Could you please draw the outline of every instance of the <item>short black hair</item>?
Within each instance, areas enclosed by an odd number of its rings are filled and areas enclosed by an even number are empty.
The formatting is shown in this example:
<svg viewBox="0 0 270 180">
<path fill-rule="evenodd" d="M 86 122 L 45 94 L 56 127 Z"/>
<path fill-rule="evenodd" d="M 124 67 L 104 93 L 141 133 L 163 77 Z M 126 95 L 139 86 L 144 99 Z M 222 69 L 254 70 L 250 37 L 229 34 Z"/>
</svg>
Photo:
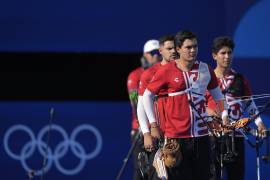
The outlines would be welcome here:
<svg viewBox="0 0 270 180">
<path fill-rule="evenodd" d="M 213 40 L 212 49 L 212 53 L 213 53 L 217 54 L 219 50 L 223 48 L 224 47 L 229 47 L 233 52 L 234 46 L 235 48 L 235 44 L 234 42 L 230 37 L 226 36 L 220 36 L 218 37 Z"/>
<path fill-rule="evenodd" d="M 165 42 L 168 41 L 173 41 L 174 43 L 174 35 L 172 34 L 167 34 L 165 35 L 164 35 L 159 38 L 159 43 L 161 47 L 162 44 L 163 46 Z"/>
<path fill-rule="evenodd" d="M 196 39 L 197 41 L 197 35 L 191 31 L 189 30 L 182 30 L 184 31 L 179 31 L 175 36 L 175 47 L 180 47 L 182 46 L 184 41 L 187 39 Z"/>
</svg>

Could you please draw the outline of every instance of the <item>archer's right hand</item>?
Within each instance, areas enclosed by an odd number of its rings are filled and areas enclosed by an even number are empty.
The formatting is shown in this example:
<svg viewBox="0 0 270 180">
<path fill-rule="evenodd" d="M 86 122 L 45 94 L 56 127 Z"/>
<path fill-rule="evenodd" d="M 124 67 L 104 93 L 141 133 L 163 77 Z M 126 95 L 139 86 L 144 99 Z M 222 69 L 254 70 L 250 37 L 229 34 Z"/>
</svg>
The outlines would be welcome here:
<svg viewBox="0 0 270 180">
<path fill-rule="evenodd" d="M 160 134 L 159 126 L 155 123 L 151 123 L 151 136 L 156 139 L 160 139 L 161 135 Z"/>
<path fill-rule="evenodd" d="M 148 132 L 144 134 L 144 146 L 145 150 L 151 152 L 154 148 L 153 140 L 151 134 Z"/>
</svg>

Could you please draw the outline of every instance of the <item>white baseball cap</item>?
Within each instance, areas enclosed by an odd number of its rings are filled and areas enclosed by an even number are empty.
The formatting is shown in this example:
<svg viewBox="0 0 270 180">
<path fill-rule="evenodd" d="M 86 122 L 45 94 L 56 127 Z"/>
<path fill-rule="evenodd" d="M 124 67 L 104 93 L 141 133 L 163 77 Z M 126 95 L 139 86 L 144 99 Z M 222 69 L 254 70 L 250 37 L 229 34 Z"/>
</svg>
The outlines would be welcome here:
<svg viewBox="0 0 270 180">
<path fill-rule="evenodd" d="M 160 45 L 159 47 L 159 42 L 160 41 L 156 40 L 152 39 L 154 40 L 148 40 L 144 45 L 144 53 L 149 52 L 153 50 L 159 49 Z"/>
</svg>

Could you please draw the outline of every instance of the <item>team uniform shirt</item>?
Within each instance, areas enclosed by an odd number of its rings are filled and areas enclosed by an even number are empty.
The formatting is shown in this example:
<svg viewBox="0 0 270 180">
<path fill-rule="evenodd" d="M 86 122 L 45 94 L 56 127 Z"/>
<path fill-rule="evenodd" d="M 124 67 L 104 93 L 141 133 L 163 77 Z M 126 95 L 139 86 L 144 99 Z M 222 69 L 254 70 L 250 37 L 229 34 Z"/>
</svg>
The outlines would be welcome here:
<svg viewBox="0 0 270 180">
<path fill-rule="evenodd" d="M 143 96 L 143 94 L 148 84 L 149 84 L 156 72 L 160 67 L 162 67 L 161 63 L 157 63 L 155 64 L 143 72 L 140 79 L 140 82 L 138 94 L 139 96 Z"/>
<path fill-rule="evenodd" d="M 229 90 L 235 79 L 237 72 L 231 69 L 229 73 L 225 76 L 222 78 L 218 78 L 219 85 L 225 97 L 228 107 L 228 115 L 230 120 L 233 121 L 239 120 L 243 116 L 244 112 L 245 111 L 249 113 L 251 115 L 253 115 L 258 112 L 258 110 L 254 102 L 251 98 L 246 98 L 249 100 L 244 100 L 243 97 L 240 97 L 234 93 L 229 91 Z M 241 96 L 252 96 L 252 92 L 249 84 L 247 80 L 243 76 L 242 81 L 242 86 L 243 84 L 242 91 L 243 89 Z M 208 108 L 210 108 L 216 110 L 216 104 L 213 99 L 212 96 L 207 93 Z M 260 117 L 256 122 L 261 121 Z"/>
<path fill-rule="evenodd" d="M 164 95 L 168 94 L 167 93 L 164 89 L 163 91 L 160 91 L 157 97 L 157 101 L 153 102 L 155 103 L 155 112 L 156 118 L 158 121 L 159 126 L 161 131 L 164 131 L 166 119 L 166 113 L 165 108 L 166 98 Z M 167 65 L 161 65 L 161 63 L 158 63 L 145 70 L 143 73 L 141 77 L 139 89 L 139 96 L 143 96 L 144 92 L 146 88 L 153 78 L 153 77 L 157 71 L 161 68 L 165 67 Z"/>
<path fill-rule="evenodd" d="M 140 78 L 144 70 L 142 67 L 140 67 L 134 70 L 128 75 L 127 84 L 127 88 L 129 93 L 136 92 L 138 92 L 140 80 Z M 132 129 L 133 129 L 137 130 L 138 128 L 138 122 L 136 114 L 137 109 L 136 111 L 136 109 L 132 109 Z M 132 108 L 134 108 L 133 106 Z"/>
<path fill-rule="evenodd" d="M 218 83 L 214 71 L 206 64 L 202 62 L 196 61 L 190 70 L 185 72 L 179 69 L 175 61 L 173 61 L 162 68 L 157 71 L 147 88 L 150 92 L 157 95 L 160 91 L 165 90 L 168 94 L 166 105 L 166 113 L 167 117 L 165 127 L 165 137 L 174 138 L 185 138 L 205 136 L 208 135 L 208 130 L 206 124 L 200 118 L 198 113 L 202 116 L 206 115 L 205 101 L 205 97 L 206 89 L 212 90 L 218 88 Z M 193 107 L 195 106 L 196 110 Z"/>
</svg>

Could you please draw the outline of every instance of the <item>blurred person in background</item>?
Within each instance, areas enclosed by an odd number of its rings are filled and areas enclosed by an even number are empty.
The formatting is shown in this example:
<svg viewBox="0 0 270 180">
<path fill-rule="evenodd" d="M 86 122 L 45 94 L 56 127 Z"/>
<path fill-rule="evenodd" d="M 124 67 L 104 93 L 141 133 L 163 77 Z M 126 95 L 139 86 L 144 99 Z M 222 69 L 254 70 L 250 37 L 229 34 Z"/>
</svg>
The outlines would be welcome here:
<svg viewBox="0 0 270 180">
<path fill-rule="evenodd" d="M 129 73 L 127 80 L 127 88 L 129 96 L 130 103 L 132 108 L 132 126 L 131 135 L 132 143 L 134 143 L 137 141 L 134 151 L 133 150 L 134 160 L 133 158 L 134 164 L 133 162 L 134 170 L 133 179 L 135 180 L 139 180 L 144 179 L 140 170 L 138 166 L 138 162 L 137 162 L 139 151 L 140 153 L 143 149 L 143 140 L 141 136 L 136 136 L 139 131 L 138 121 L 137 116 L 137 111 L 138 93 L 140 78 L 144 70 L 145 70 L 154 64 L 160 61 L 159 48 L 159 44 L 158 40 L 152 39 L 153 40 L 148 40 L 144 45 L 143 51 L 143 55 L 141 58 L 141 67 L 139 67 Z M 136 137 L 140 138 L 139 140 L 135 139 Z"/>
<path fill-rule="evenodd" d="M 142 97 L 147 86 L 150 82 L 157 71 L 168 63 L 176 58 L 176 53 L 174 45 L 174 35 L 167 34 L 159 38 L 159 46 L 160 44 L 159 52 L 162 57 L 162 61 L 159 63 L 157 63 L 150 67 L 142 73 L 140 81 L 139 92 L 137 112 L 139 124 L 140 124 L 140 128 L 143 134 L 144 141 L 144 145 L 145 149 L 148 153 L 150 167 L 148 173 L 148 179 L 152 180 L 157 178 L 155 171 L 155 169 L 152 165 L 155 153 L 158 148 L 157 144 L 157 140 L 162 136 L 162 131 L 164 128 L 166 120 L 165 113 L 165 109 L 166 97 L 162 95 L 167 93 L 162 91 L 157 98 L 156 96 L 155 107 L 156 117 L 158 120 L 158 122 L 148 122 L 143 105 Z M 151 130 L 148 128 L 151 123 Z"/>
<path fill-rule="evenodd" d="M 159 51 L 162 57 L 162 61 L 161 62 L 154 65 L 143 72 L 141 77 L 139 89 L 139 98 L 137 110 L 139 123 L 140 123 L 140 127 L 144 136 L 144 143 L 145 149 L 150 151 L 154 148 L 152 139 L 155 138 L 159 138 L 160 136 L 160 129 L 163 130 L 165 125 L 165 106 L 163 106 L 163 98 L 165 98 L 166 97 L 161 95 L 166 94 L 168 94 L 165 92 L 160 94 L 160 98 L 158 98 L 156 116 L 158 115 L 159 122 L 148 122 L 143 105 L 142 97 L 147 86 L 150 82 L 155 74 L 158 70 L 159 69 L 170 62 L 176 58 L 176 53 L 174 45 L 174 35 L 163 35 L 159 40 L 160 47 Z M 151 125 L 151 131 L 150 130 L 148 126 Z M 150 131 L 152 134 L 151 136 Z"/>
</svg>

